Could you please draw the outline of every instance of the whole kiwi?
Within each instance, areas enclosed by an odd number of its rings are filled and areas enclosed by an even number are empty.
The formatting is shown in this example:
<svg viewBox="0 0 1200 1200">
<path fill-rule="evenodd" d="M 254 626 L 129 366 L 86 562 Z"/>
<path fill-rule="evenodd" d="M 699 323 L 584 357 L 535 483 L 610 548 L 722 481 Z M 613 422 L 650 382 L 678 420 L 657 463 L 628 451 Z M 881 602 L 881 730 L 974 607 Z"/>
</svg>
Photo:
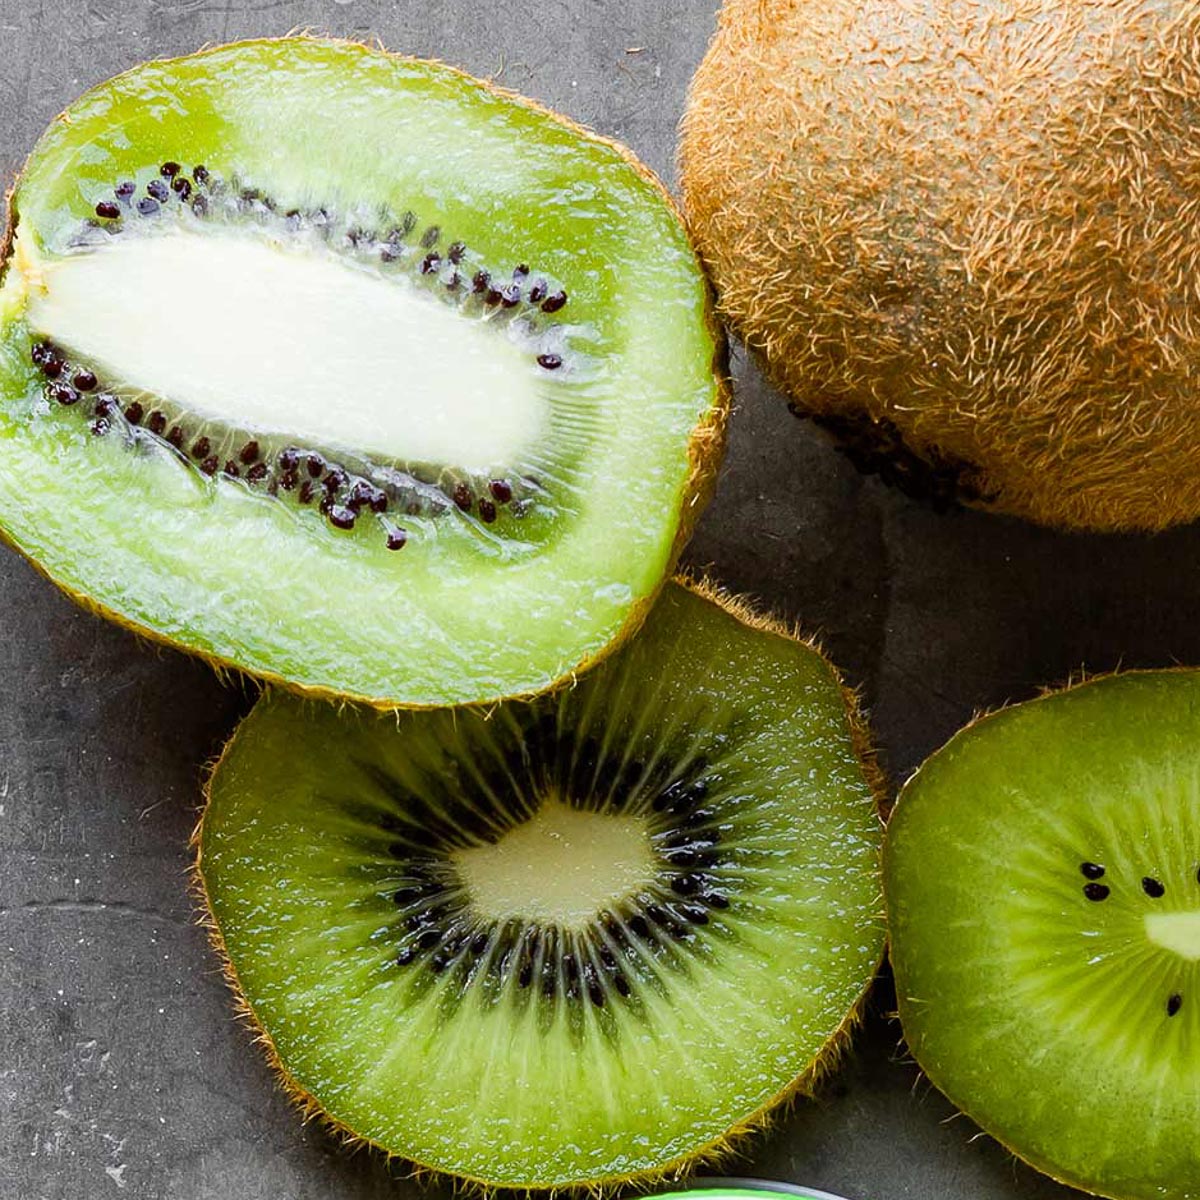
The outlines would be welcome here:
<svg viewBox="0 0 1200 1200">
<path fill-rule="evenodd" d="M 1200 407 L 1195 388 L 1200 366 L 1200 139 L 1200 5 L 1175 0 L 726 0 L 715 37 L 692 85 L 681 151 L 682 184 L 692 230 L 715 276 L 725 316 L 800 411 L 830 429 L 860 466 L 939 501 L 949 496 L 1065 529 L 1159 529 L 1200 516 Z"/>
</svg>

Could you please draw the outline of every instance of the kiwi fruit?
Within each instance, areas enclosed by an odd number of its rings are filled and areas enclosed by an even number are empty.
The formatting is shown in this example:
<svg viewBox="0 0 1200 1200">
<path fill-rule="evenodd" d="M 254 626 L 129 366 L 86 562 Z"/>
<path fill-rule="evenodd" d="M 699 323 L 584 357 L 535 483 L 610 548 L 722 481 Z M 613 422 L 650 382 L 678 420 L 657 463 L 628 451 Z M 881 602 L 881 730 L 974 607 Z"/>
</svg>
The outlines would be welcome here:
<svg viewBox="0 0 1200 1200">
<path fill-rule="evenodd" d="M 869 755 L 852 700 L 818 650 L 713 593 L 670 584 L 641 632 L 574 687 L 538 699 L 478 708 L 381 714 L 306 702 L 278 689 L 266 693 L 235 733 L 213 774 L 197 838 L 197 874 L 232 984 L 291 1095 L 347 1135 L 424 1167 L 490 1185 L 529 1188 L 612 1184 L 682 1170 L 756 1125 L 774 1104 L 813 1085 L 846 1039 L 884 948 L 878 865 L 881 836 Z"/>
<path fill-rule="evenodd" d="M 13 194 L 0 293 L 0 530 L 69 594 L 127 625 L 218 662 L 313 692 L 352 696 L 382 707 L 450 704 L 537 692 L 597 656 L 641 621 L 700 511 L 719 458 L 727 399 L 707 282 L 666 192 L 627 151 L 521 99 L 442 66 L 339 41 L 293 38 L 242 43 L 141 66 L 92 90 L 58 118 L 36 147 Z"/>
<path fill-rule="evenodd" d="M 831 432 L 858 466 L 942 507 L 960 501 L 1067 529 L 1152 530 L 1200 517 L 1199 445 L 1200 299 L 1194 285 L 1200 236 L 1200 165 L 1194 151 L 1194 105 L 1200 90 L 1200 9 L 1181 0 L 1145 4 L 1039 0 L 1004 7 L 986 0 L 831 0 L 726 0 L 714 39 L 693 80 L 680 150 L 684 207 L 719 291 L 721 311 L 798 410 Z"/>
<path fill-rule="evenodd" d="M 1039 1170 L 1086 1192 L 1128 1200 L 1196 1200 L 1200 1195 L 1200 683 L 1200 671 L 1178 670 L 1107 676 L 985 717 L 961 732 L 921 767 L 901 792 L 885 838 L 885 890 L 900 1017 L 911 1053 L 932 1082 L 986 1131 Z"/>
</svg>

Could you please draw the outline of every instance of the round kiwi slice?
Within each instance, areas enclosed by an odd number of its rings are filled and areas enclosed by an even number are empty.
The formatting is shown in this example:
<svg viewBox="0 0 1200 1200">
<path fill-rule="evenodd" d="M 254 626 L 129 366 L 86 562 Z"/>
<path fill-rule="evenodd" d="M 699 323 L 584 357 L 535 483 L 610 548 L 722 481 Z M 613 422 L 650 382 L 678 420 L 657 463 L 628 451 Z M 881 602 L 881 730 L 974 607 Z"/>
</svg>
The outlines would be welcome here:
<svg viewBox="0 0 1200 1200">
<path fill-rule="evenodd" d="M 0 269 L 0 530 L 68 592 L 137 629 L 217 660 L 309 690 L 353 696 L 383 706 L 452 704 L 538 691 L 597 655 L 641 620 L 700 509 L 719 456 L 726 399 L 706 282 L 666 192 L 627 151 L 517 98 L 447 68 L 341 42 L 297 38 L 243 43 L 139 67 L 89 92 L 56 121 L 35 149 L 12 199 L 10 239 Z"/>
<path fill-rule="evenodd" d="M 1164 671 L 1107 677 L 988 716 L 961 732 L 919 769 L 902 791 L 886 836 L 885 886 L 900 1016 L 912 1054 L 937 1087 L 993 1136 L 1036 1168 L 1076 1187 L 1124 1200 L 1196 1200 L 1200 1195 L 1200 681 L 1196 671 Z"/>
<path fill-rule="evenodd" d="M 641 634 L 576 686 L 551 697 L 481 709 L 369 715 L 268 692 L 235 734 L 214 773 L 198 837 L 198 872 L 232 981 L 293 1095 L 355 1137 L 430 1168 L 492 1184 L 535 1188 L 646 1177 L 720 1148 L 778 1101 L 813 1082 L 845 1038 L 883 950 L 877 867 L 881 832 L 855 709 L 833 670 L 814 648 L 711 597 L 672 584 L 662 595 Z"/>
<path fill-rule="evenodd" d="M 1194 106 L 1200 87 L 1200 12 L 1183 0 L 1131 3 L 1040 0 L 1000 6 L 992 0 L 726 0 L 716 35 L 693 81 L 680 151 L 684 209 L 720 292 L 722 312 L 801 412 L 832 433 L 856 466 L 940 507 L 960 501 L 1070 529 L 1155 529 L 1200 518 L 1200 413 L 1195 398 L 1200 342 L 1193 253 L 1200 240 Z"/>
</svg>

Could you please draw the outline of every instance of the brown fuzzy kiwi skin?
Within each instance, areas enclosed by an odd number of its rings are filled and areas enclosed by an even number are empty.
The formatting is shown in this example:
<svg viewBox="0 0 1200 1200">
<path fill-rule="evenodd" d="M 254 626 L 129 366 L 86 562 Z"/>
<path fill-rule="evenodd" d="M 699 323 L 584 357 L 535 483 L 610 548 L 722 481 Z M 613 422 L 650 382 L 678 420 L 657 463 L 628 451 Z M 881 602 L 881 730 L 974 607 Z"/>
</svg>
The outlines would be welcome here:
<svg viewBox="0 0 1200 1200">
<path fill-rule="evenodd" d="M 910 774 L 900 789 L 893 806 L 893 814 L 903 806 L 908 788 L 927 765 L 956 745 L 976 729 L 1011 708 L 1035 704 L 1115 678 L 1133 675 L 1196 674 L 1196 669 L 1182 666 L 1147 669 L 1116 670 L 1092 676 L 1085 671 L 1070 677 L 1063 685 L 1046 687 L 1031 699 L 979 712 Z M 1057 1183 L 1091 1195 L 1104 1197 L 1108 1200 L 1127 1200 L 1119 1194 L 1095 1191 L 1086 1181 L 1055 1174 L 1057 1168 L 1025 1155 L 989 1129 L 975 1116 L 970 1107 L 946 1090 L 940 1081 L 915 1059 L 910 1050 L 909 1057 L 937 1089 L 965 1116 L 1016 1160 Z M 903 977 L 893 969 L 895 977 L 898 1017 L 903 1029 L 906 1004 L 903 987 Z M 890 855 L 888 832 L 885 828 L 883 854 L 885 860 Z"/>
<path fill-rule="evenodd" d="M 315 1119 L 350 1151 L 371 1150 L 420 1181 L 447 1179 L 459 1190 L 479 1197 L 512 1192 L 543 1196 L 586 1194 L 601 1200 L 630 1189 L 645 1193 L 662 1185 L 685 1182 L 700 1170 L 725 1169 L 744 1156 L 742 1142 L 776 1126 L 798 1101 L 813 1098 L 846 1057 L 855 1031 L 862 1023 L 883 956 L 856 1000 L 816 1058 L 780 1092 L 715 1139 L 657 1167 L 640 1172 L 553 1183 L 500 1184 L 471 1176 L 450 1175 L 436 1167 L 409 1160 L 357 1133 L 324 1108 L 319 1100 L 296 1080 L 244 992 L 213 910 L 204 874 L 204 823 L 215 775 L 237 736 L 236 730 L 208 768 L 204 789 L 204 804 L 190 839 L 193 858 L 190 877 L 197 922 L 205 931 L 232 995 L 235 1014 L 263 1053 L 280 1089 L 299 1111 L 304 1122 Z M 840 689 L 854 747 L 875 800 L 881 824 L 888 807 L 889 785 L 877 757 L 857 692 L 847 686 L 816 641 L 774 617 L 758 612 L 747 599 L 732 595 L 710 581 L 679 574 L 674 582 L 714 603 L 751 628 L 803 644 L 817 652 Z M 881 892 L 879 917 L 883 919 Z"/>
<path fill-rule="evenodd" d="M 714 396 L 707 412 L 691 432 L 687 448 L 688 471 L 678 502 L 679 520 L 661 579 L 654 589 L 634 605 L 610 641 L 538 692 L 519 692 L 495 700 L 531 699 L 542 691 L 571 684 L 576 677 L 607 657 L 640 627 L 690 539 L 699 518 L 713 495 L 726 444 L 726 426 L 732 403 L 732 387 L 728 366 L 728 349 L 723 327 L 717 315 L 713 290 L 702 260 L 692 251 L 705 290 L 703 322 L 715 345 L 712 365 Z M 171 637 L 77 591 L 40 564 L 0 524 L 0 542 L 25 558 L 35 570 L 88 612 L 126 628 L 143 639 L 200 657 L 223 676 L 243 674 L 315 700 L 346 701 L 385 711 L 441 707 L 299 683 L 266 670 L 249 670 L 231 659 Z M 278 38 L 266 38 L 206 47 L 195 56 L 227 50 L 232 46 L 305 41 L 382 55 L 400 64 L 413 63 L 428 64 L 477 86 L 490 95 L 498 96 L 544 116 L 586 140 L 615 151 L 658 196 L 685 230 L 684 213 L 660 179 L 628 148 L 524 96 L 439 61 L 392 53 L 373 42 L 297 33 Z M 0 284 L 8 271 L 19 216 L 15 200 L 21 180 L 19 173 L 6 194 L 7 222 L 0 244 Z M 97 86 L 104 86 L 139 69 L 140 65 Z M 170 58 L 151 61 L 169 64 Z M 70 120 L 65 112 L 57 120 Z"/>
<path fill-rule="evenodd" d="M 1195 150 L 1193 107 L 1200 92 L 1200 8 L 1188 0 L 1020 0 L 726 0 L 714 39 L 692 82 L 679 155 L 685 213 L 717 286 L 721 313 L 800 410 L 821 418 L 862 420 L 896 428 L 918 457 L 964 464 L 975 504 L 1065 529 L 1154 530 L 1200 517 L 1200 290 L 1200 157 Z"/>
</svg>

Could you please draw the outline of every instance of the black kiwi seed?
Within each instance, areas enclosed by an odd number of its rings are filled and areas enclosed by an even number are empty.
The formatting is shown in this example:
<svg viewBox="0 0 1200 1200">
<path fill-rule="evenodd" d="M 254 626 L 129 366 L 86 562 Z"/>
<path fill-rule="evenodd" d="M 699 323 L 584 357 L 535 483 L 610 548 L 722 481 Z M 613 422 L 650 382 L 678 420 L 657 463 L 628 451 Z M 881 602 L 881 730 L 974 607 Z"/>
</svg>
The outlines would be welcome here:
<svg viewBox="0 0 1200 1200">
<path fill-rule="evenodd" d="M 709 915 L 705 908 L 695 904 L 685 904 L 680 907 L 680 911 L 687 921 L 694 924 L 703 925 L 708 924 L 709 920 Z"/>
<path fill-rule="evenodd" d="M 261 462 L 257 462 L 250 466 L 246 473 L 246 479 L 250 482 L 255 483 L 260 481 L 265 478 L 268 473 L 268 468 L 266 464 Z M 243 456 L 242 461 L 246 462 Z"/>
<path fill-rule="evenodd" d="M 1142 887 L 1147 896 L 1154 898 L 1161 898 L 1165 893 L 1165 886 L 1158 880 L 1152 877 L 1146 877 L 1142 879 Z"/>
<path fill-rule="evenodd" d="M 512 498 L 513 493 L 511 486 L 506 480 L 494 479 L 489 482 L 489 489 L 494 499 L 501 504 L 507 504 Z"/>
<path fill-rule="evenodd" d="M 277 464 L 280 470 L 286 472 L 296 470 L 299 464 L 299 452 L 294 448 L 286 448 L 277 455 Z"/>
<path fill-rule="evenodd" d="M 1091 862 L 1082 862 L 1080 869 L 1085 878 L 1092 880 L 1096 880 L 1101 878 L 1105 875 L 1106 869 L 1101 865 Z"/>
<path fill-rule="evenodd" d="M 717 892 L 710 892 L 703 895 L 701 898 L 709 907 L 714 909 L 725 910 L 729 908 L 729 900 L 724 894 Z"/>
<path fill-rule="evenodd" d="M 191 452 L 193 457 L 199 460 L 205 459 L 209 456 L 211 449 L 210 438 L 203 436 L 194 443 Z"/>
<path fill-rule="evenodd" d="M 1174 1017 L 1181 1009 L 1183 1002 L 1183 997 L 1179 994 L 1174 994 L 1167 1000 L 1167 1013 L 1168 1017 Z"/>
<path fill-rule="evenodd" d="M 64 406 L 71 406 L 78 402 L 80 395 L 75 389 L 64 383 L 57 383 L 49 386 L 48 393 L 51 399 Z"/>
<path fill-rule="evenodd" d="M 1088 900 L 1095 902 L 1103 901 L 1109 897 L 1110 893 L 1110 888 L 1104 884 L 1096 883 L 1088 883 L 1083 889 L 1084 894 Z"/>
<path fill-rule="evenodd" d="M 97 377 L 91 371 L 85 370 L 80 370 L 74 376 L 72 381 L 75 388 L 82 392 L 89 392 L 95 390 L 98 384 Z"/>
<path fill-rule="evenodd" d="M 149 182 L 146 189 L 148 194 L 160 203 L 167 201 L 170 196 L 170 190 L 166 183 L 159 179 L 154 179 Z"/>
<path fill-rule="evenodd" d="M 219 459 L 214 455 L 209 455 L 203 459 L 200 465 L 200 469 L 205 475 L 212 476 L 217 472 L 219 464 Z"/>
<path fill-rule="evenodd" d="M 562 357 L 556 354 L 542 354 L 537 357 L 537 364 L 547 370 L 555 370 L 561 367 L 563 362 Z"/>
<path fill-rule="evenodd" d="M 298 483 L 298 473 L 294 470 L 288 470 L 281 473 L 279 479 L 279 484 L 282 489 L 286 491 L 290 491 L 295 489 Z"/>
<path fill-rule="evenodd" d="M 98 398 L 94 407 L 94 416 L 110 417 L 117 411 L 118 407 L 115 397 L 105 395 Z"/>
<path fill-rule="evenodd" d="M 230 478 L 236 478 L 240 477 L 240 469 L 237 463 L 232 460 L 228 460 L 223 469 L 223 473 Z"/>
<path fill-rule="evenodd" d="M 101 417 L 92 422 L 90 429 L 93 435 L 98 436 L 104 436 L 109 431 L 110 425 L 109 421 L 105 418 Z"/>
<path fill-rule="evenodd" d="M 447 256 L 450 262 L 457 265 L 461 262 L 466 250 L 466 245 L 461 241 L 456 241 L 449 246 L 447 252 Z"/>
<path fill-rule="evenodd" d="M 528 265 L 522 263 L 516 266 L 512 273 L 513 280 L 519 283 L 524 281 L 528 276 L 530 272 Z"/>
<path fill-rule="evenodd" d="M 160 174 L 167 178 L 172 178 L 178 175 L 181 170 L 180 164 L 173 161 L 167 161 L 162 164 L 160 168 Z"/>
<path fill-rule="evenodd" d="M 490 276 L 488 272 L 484 270 L 480 270 L 475 273 L 472 279 L 472 291 L 476 294 L 484 294 L 488 291 L 490 282 Z"/>
<path fill-rule="evenodd" d="M 627 923 L 629 930 L 638 937 L 644 940 L 652 940 L 652 935 L 649 924 L 644 916 L 639 913 L 635 913 L 629 919 Z"/>
<path fill-rule="evenodd" d="M 423 258 L 420 268 L 421 274 L 430 274 L 436 271 L 440 265 L 441 259 L 439 254 L 435 251 L 431 251 Z"/>
<path fill-rule="evenodd" d="M 470 512 L 473 505 L 474 498 L 470 489 L 466 483 L 459 483 L 454 489 L 452 497 L 455 504 L 464 512 Z"/>
<path fill-rule="evenodd" d="M 95 211 L 97 216 L 105 219 L 115 219 L 120 217 L 120 208 L 116 203 L 109 201 L 101 201 L 95 205 Z"/>
<path fill-rule="evenodd" d="M 323 458 L 319 453 L 313 452 L 309 452 L 307 460 L 307 468 L 309 476 L 316 480 L 325 470 L 325 462 Z"/>
<path fill-rule="evenodd" d="M 305 479 L 301 485 L 298 495 L 298 500 L 300 504 L 306 504 L 310 503 L 314 495 L 314 486 L 311 479 Z"/>
<path fill-rule="evenodd" d="M 684 896 L 693 896 L 700 890 L 700 881 L 696 876 L 689 874 L 676 876 L 671 879 L 671 888 L 678 894 Z"/>
<path fill-rule="evenodd" d="M 143 407 L 138 401 L 132 401 L 126 408 L 124 412 L 125 420 L 131 425 L 139 425 L 143 417 L 144 413 Z"/>
<path fill-rule="evenodd" d="M 208 211 L 208 201 L 206 197 L 202 195 L 198 195 L 193 200 L 191 206 L 192 212 L 198 217 L 202 217 L 206 215 Z"/>
<path fill-rule="evenodd" d="M 210 173 L 204 165 L 200 164 L 195 166 L 192 172 L 192 176 L 195 181 L 200 184 L 206 184 L 210 178 Z"/>
<path fill-rule="evenodd" d="M 484 303 L 492 307 L 499 305 L 503 297 L 501 291 L 493 287 L 488 287 L 484 296 Z"/>
<path fill-rule="evenodd" d="M 564 307 L 567 302 L 567 295 L 565 291 L 559 290 L 546 298 L 542 303 L 541 308 L 544 313 L 551 314 L 558 311 Z"/>
<path fill-rule="evenodd" d="M 118 184 L 114 191 L 118 199 L 122 201 L 127 201 L 132 198 L 136 191 L 136 183 L 129 179 Z"/>
<path fill-rule="evenodd" d="M 440 226 L 434 225 L 426 229 L 421 238 L 420 243 L 424 249 L 430 249 L 436 245 L 440 237 Z"/>
<path fill-rule="evenodd" d="M 336 504 L 330 507 L 328 515 L 331 524 L 337 528 L 350 531 L 354 526 L 356 521 L 356 514 L 351 508 Z"/>
<path fill-rule="evenodd" d="M 507 285 L 501 289 L 500 294 L 502 306 L 508 308 L 514 307 L 520 302 L 521 296 L 521 289 L 516 283 Z"/>
<path fill-rule="evenodd" d="M 187 201 L 191 195 L 192 187 L 190 182 L 184 176 L 179 176 L 172 180 L 171 187 L 174 192 L 178 195 L 181 201 Z"/>
<path fill-rule="evenodd" d="M 333 467 L 328 473 L 322 481 L 322 486 L 329 492 L 336 492 L 346 485 L 348 481 L 348 475 L 346 471 L 339 467 Z"/>
<path fill-rule="evenodd" d="M 478 509 L 480 517 L 485 523 L 492 523 L 496 520 L 497 514 L 497 510 L 495 504 L 490 500 L 486 498 L 480 498 L 478 505 Z"/>
<path fill-rule="evenodd" d="M 386 543 L 387 550 L 399 550 L 407 543 L 407 532 L 402 528 L 397 527 L 389 530 L 387 534 Z"/>
<path fill-rule="evenodd" d="M 146 425 L 153 434 L 162 435 L 166 427 L 166 419 L 165 414 L 158 410 L 154 410 L 150 414 L 146 421 Z"/>
<path fill-rule="evenodd" d="M 183 429 L 179 426 L 175 424 L 170 430 L 167 435 L 166 439 L 170 444 L 178 449 L 182 447 L 185 437 Z"/>
<path fill-rule="evenodd" d="M 535 304 L 539 304 L 546 298 L 548 291 L 548 285 L 544 279 L 539 279 L 531 287 L 528 298 L 531 303 Z"/>
<path fill-rule="evenodd" d="M 239 459 L 243 464 L 248 465 L 254 463 L 258 460 L 260 452 L 259 442 L 252 439 L 244 444 L 239 453 Z"/>
<path fill-rule="evenodd" d="M 34 343 L 31 349 L 31 359 L 34 364 L 39 367 L 45 376 L 52 379 L 57 378 L 62 372 L 65 366 L 64 360 L 52 343 L 44 340 Z"/>
<path fill-rule="evenodd" d="M 140 215 L 149 216 L 158 212 L 160 207 L 158 202 L 152 198 L 148 197 L 143 197 L 137 201 L 136 208 Z"/>
</svg>

